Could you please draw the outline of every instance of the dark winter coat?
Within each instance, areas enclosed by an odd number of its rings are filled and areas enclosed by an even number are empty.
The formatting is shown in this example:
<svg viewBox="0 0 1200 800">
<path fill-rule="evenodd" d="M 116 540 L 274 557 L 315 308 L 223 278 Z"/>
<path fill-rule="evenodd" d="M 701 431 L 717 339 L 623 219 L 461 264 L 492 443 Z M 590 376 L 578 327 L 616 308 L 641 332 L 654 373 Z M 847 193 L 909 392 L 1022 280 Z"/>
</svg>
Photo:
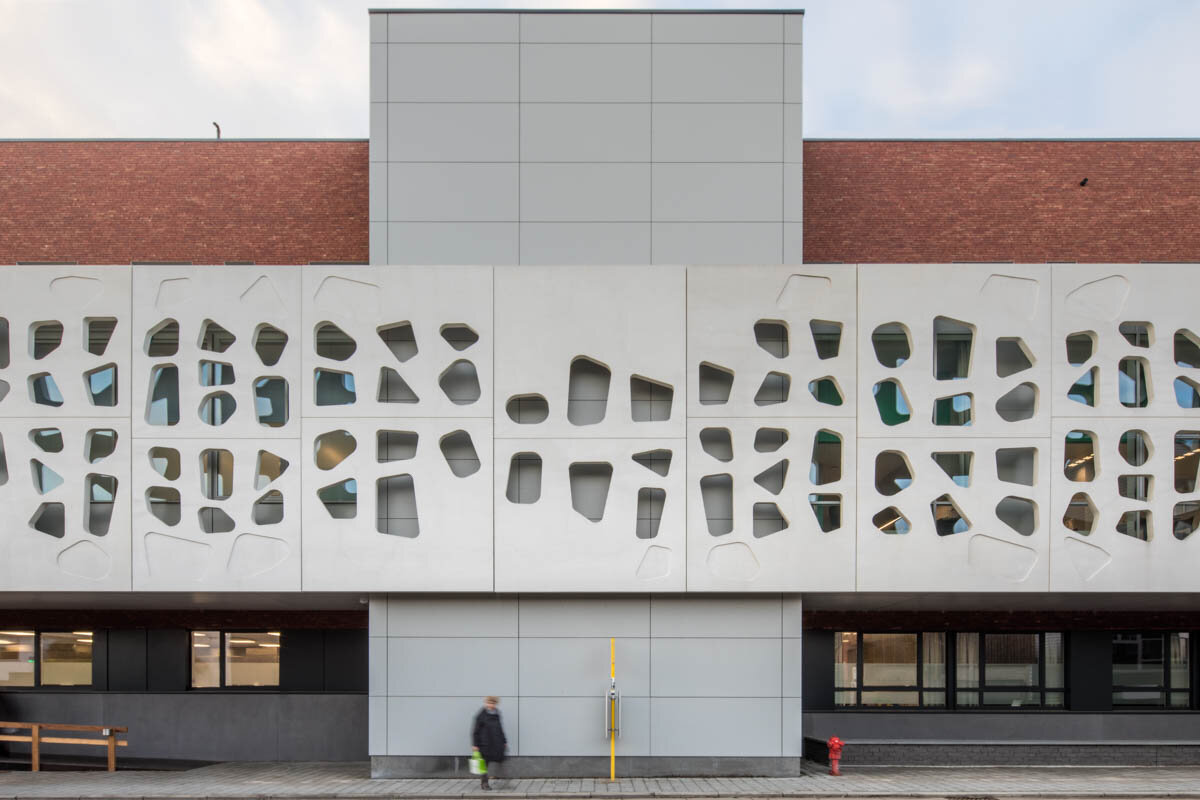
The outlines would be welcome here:
<svg viewBox="0 0 1200 800">
<path fill-rule="evenodd" d="M 472 745 L 478 748 L 486 762 L 500 762 L 505 759 L 506 739 L 502 726 L 499 712 L 491 713 L 484 707 L 477 715 L 474 720 L 472 735 Z"/>
</svg>

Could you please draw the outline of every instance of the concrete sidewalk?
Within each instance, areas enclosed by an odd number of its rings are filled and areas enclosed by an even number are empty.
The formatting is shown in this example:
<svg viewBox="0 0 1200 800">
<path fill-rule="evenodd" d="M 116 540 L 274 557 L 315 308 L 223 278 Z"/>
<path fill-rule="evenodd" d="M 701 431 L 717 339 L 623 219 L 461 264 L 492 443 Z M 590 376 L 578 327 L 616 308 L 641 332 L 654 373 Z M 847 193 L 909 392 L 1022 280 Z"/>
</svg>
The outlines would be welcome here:
<svg viewBox="0 0 1200 800">
<path fill-rule="evenodd" d="M 423 798 L 504 797 L 568 798 L 597 797 L 635 798 L 658 797 L 946 797 L 975 800 L 1001 796 L 1114 797 L 1200 797 L 1200 767 L 1035 767 L 930 768 L 858 767 L 839 779 L 823 774 L 824 769 L 813 764 L 809 774 L 795 778 L 696 778 L 622 779 L 614 784 L 602 779 L 517 779 L 496 781 L 496 790 L 482 793 L 477 779 L 372 780 L 367 763 L 228 763 L 175 772 L 126 771 L 120 772 L 0 772 L 0 798 L 291 798 L 419 797 Z"/>
</svg>

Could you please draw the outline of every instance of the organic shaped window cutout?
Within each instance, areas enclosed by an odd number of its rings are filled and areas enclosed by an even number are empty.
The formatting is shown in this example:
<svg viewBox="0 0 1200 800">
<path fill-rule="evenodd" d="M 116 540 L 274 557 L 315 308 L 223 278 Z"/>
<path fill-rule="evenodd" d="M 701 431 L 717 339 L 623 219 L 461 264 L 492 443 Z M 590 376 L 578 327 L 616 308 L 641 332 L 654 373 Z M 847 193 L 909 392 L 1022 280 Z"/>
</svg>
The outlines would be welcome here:
<svg viewBox="0 0 1200 800">
<path fill-rule="evenodd" d="M 118 436 L 117 432 L 112 429 L 90 429 L 85 436 L 85 459 L 90 463 L 96 463 L 111 455 L 115 452 Z"/>
<path fill-rule="evenodd" d="M 673 400 L 673 389 L 670 385 L 634 375 L 630 377 L 631 409 L 633 422 L 665 421 L 670 419 Z"/>
<path fill-rule="evenodd" d="M 56 472 L 35 458 L 30 461 L 34 487 L 38 494 L 44 495 L 63 485 L 64 479 Z"/>
<path fill-rule="evenodd" d="M 118 481 L 115 476 L 99 474 L 87 474 L 85 481 L 85 501 L 84 517 L 88 533 L 95 536 L 105 536 L 109 531 L 118 489 Z"/>
<path fill-rule="evenodd" d="M 318 356 L 339 361 L 344 361 L 353 356 L 357 348 L 357 342 L 333 322 L 323 322 L 316 327 L 314 343 L 315 351 Z"/>
<path fill-rule="evenodd" d="M 1119 496 L 1140 501 L 1150 501 L 1153 479 L 1151 475 L 1131 475 L 1120 475 L 1117 479 Z"/>
<path fill-rule="evenodd" d="M 758 346 L 776 358 L 786 358 L 789 354 L 789 335 L 786 323 L 775 320 L 759 320 L 753 327 L 755 339 Z"/>
<path fill-rule="evenodd" d="M 755 435 L 754 446 L 755 451 L 765 453 L 774 452 L 780 449 L 789 439 L 789 435 L 787 430 L 779 428 L 770 428 L 764 427 L 757 430 Z"/>
<path fill-rule="evenodd" d="M 871 339 L 875 354 L 878 361 L 883 367 L 896 368 L 905 363 L 911 356 L 911 348 L 910 339 L 907 328 L 899 322 L 891 322 L 880 325 L 873 331 Z"/>
<path fill-rule="evenodd" d="M 271 490 L 266 493 L 256 500 L 251 509 L 252 522 L 257 525 L 268 525 L 281 523 L 284 517 L 284 499 L 282 493 L 277 490 Z"/>
<path fill-rule="evenodd" d="M 43 502 L 29 521 L 30 526 L 37 531 L 58 538 L 63 538 L 65 534 L 65 507 L 63 503 L 53 502 Z"/>
<path fill-rule="evenodd" d="M 699 367 L 699 383 L 698 402 L 703 405 L 714 405 L 727 403 L 729 399 L 735 374 L 731 370 L 706 362 L 702 362 Z"/>
<path fill-rule="evenodd" d="M 913 480 L 911 468 L 905 455 L 899 451 L 891 450 L 885 450 L 877 454 L 875 461 L 875 488 L 881 495 L 892 496 L 909 487 Z"/>
<path fill-rule="evenodd" d="M 1094 407 L 1098 380 L 1099 367 L 1092 367 L 1072 385 L 1068 392 L 1068 399 L 1090 407 Z"/>
<path fill-rule="evenodd" d="M 826 376 L 810 382 L 807 387 L 811 395 L 820 403 L 835 406 L 843 405 L 843 397 L 836 381 L 832 376 Z"/>
<path fill-rule="evenodd" d="M 720 461 L 727 462 L 732 460 L 733 456 L 732 436 L 729 430 L 725 428 L 709 427 L 701 430 L 699 436 L 702 448 L 710 456 Z"/>
<path fill-rule="evenodd" d="M 996 369 L 998 377 L 1004 378 L 1023 371 L 1032 368 L 1034 360 L 1028 348 L 1020 337 L 1001 337 L 996 340 Z"/>
<path fill-rule="evenodd" d="M 103 356 L 110 342 L 117 323 L 116 318 L 108 317 L 99 317 L 97 318 L 85 318 L 84 322 L 85 350 L 92 355 Z"/>
<path fill-rule="evenodd" d="M 664 448 L 636 453 L 632 456 L 632 460 L 642 466 L 663 477 L 668 475 L 672 459 L 673 452 Z"/>
<path fill-rule="evenodd" d="M 1144 358 L 1136 357 L 1125 357 L 1118 364 L 1119 401 L 1122 405 L 1129 408 L 1143 408 L 1149 405 L 1149 368 L 1148 363 Z"/>
<path fill-rule="evenodd" d="M 204 497 L 211 500 L 224 500 L 229 498 L 232 492 L 234 463 L 233 455 L 229 450 L 221 449 L 206 449 L 199 454 L 201 489 Z"/>
<path fill-rule="evenodd" d="M 786 529 L 790 525 L 779 509 L 776 503 L 770 502 L 759 502 L 753 504 L 753 537 L 762 538 Z"/>
<path fill-rule="evenodd" d="M 1000 481 L 1030 486 L 1034 486 L 1036 479 L 1036 448 L 1030 447 L 1021 447 L 1017 448 L 999 448 L 995 453 L 997 476 Z"/>
<path fill-rule="evenodd" d="M 31 440 L 38 448 L 47 453 L 60 453 L 64 448 L 64 443 L 62 434 L 60 429 L 56 428 L 42 428 L 30 431 L 29 436 Z"/>
<path fill-rule="evenodd" d="M 416 432 L 395 430 L 377 430 L 377 462 L 384 463 L 412 459 L 416 455 L 419 437 Z"/>
<path fill-rule="evenodd" d="M 201 334 L 199 346 L 201 350 L 223 353 L 237 340 L 233 334 L 217 323 L 211 320 L 205 320 L 201 327 Z"/>
<path fill-rule="evenodd" d="M 1175 379 L 1174 384 L 1174 389 L 1177 403 L 1179 407 L 1186 408 L 1200 408 L 1200 384 L 1186 377 L 1180 376 Z"/>
<path fill-rule="evenodd" d="M 776 371 L 772 371 L 767 373 L 754 398 L 755 405 L 762 406 L 778 404 L 787 402 L 790 392 L 791 379 L 789 375 Z"/>
<path fill-rule="evenodd" d="M 10 389 L 10 385 L 4 380 L 0 380 L 0 401 L 3 401 L 8 394 Z"/>
<path fill-rule="evenodd" d="M 974 326 L 946 317 L 939 316 L 935 318 L 933 326 L 934 332 L 934 375 L 937 380 L 950 380 L 967 378 L 970 372 L 973 344 Z"/>
<path fill-rule="evenodd" d="M 931 502 L 931 511 L 936 533 L 940 536 L 946 536 L 965 532 L 970 529 L 971 524 L 949 494 L 943 494 Z"/>
<path fill-rule="evenodd" d="M 1173 534 L 1176 539 L 1181 540 L 1188 538 L 1200 525 L 1200 502 L 1192 500 L 1177 503 L 1173 510 Z"/>
<path fill-rule="evenodd" d="M 967 451 L 947 451 L 945 452 L 932 452 L 932 459 L 956 485 L 966 488 L 970 487 L 973 462 L 973 452 Z"/>
<path fill-rule="evenodd" d="M 819 360 L 824 360 L 837 357 L 839 353 L 843 327 L 841 322 L 826 321 L 813 319 L 809 323 L 815 350 Z"/>
<path fill-rule="evenodd" d="M 1093 529 L 1098 512 L 1090 497 L 1086 493 L 1078 492 L 1071 497 L 1063 518 L 1063 526 L 1073 532 L 1085 536 L 1090 535 Z"/>
<path fill-rule="evenodd" d="M 894 426 L 907 422 L 911 417 L 911 407 L 900 383 L 892 378 L 875 384 L 873 388 L 873 394 L 881 420 L 886 426 Z"/>
<path fill-rule="evenodd" d="M 155 365 L 150 372 L 150 393 L 147 401 L 146 420 L 148 424 L 158 426 L 172 426 L 178 424 L 180 417 L 179 384 L 178 368 L 172 364 Z"/>
<path fill-rule="evenodd" d="M 537 424 L 548 419 L 549 409 L 546 398 L 539 394 L 526 394 L 511 396 L 506 405 L 506 411 L 511 420 L 519 424 Z"/>
<path fill-rule="evenodd" d="M 289 340 L 288 334 L 282 330 L 269 324 L 261 324 L 255 329 L 253 347 L 262 364 L 269 367 L 277 364 L 281 358 Z"/>
<path fill-rule="evenodd" d="M 146 492 L 147 508 L 154 517 L 168 526 L 175 526 L 181 521 L 181 498 L 180 493 L 176 488 L 170 487 L 152 486 Z"/>
<path fill-rule="evenodd" d="M 10 329 L 8 320 L 4 317 L 0 317 L 0 369 L 7 368 L 10 364 Z"/>
<path fill-rule="evenodd" d="M 613 472 L 612 466 L 608 463 L 592 462 L 576 462 L 569 465 L 569 479 L 572 508 L 591 522 L 600 522 L 603 517 Z"/>
<path fill-rule="evenodd" d="M 410 322 L 401 322 L 378 328 L 377 332 L 382 340 L 397 360 L 402 363 L 410 359 L 418 353 L 418 348 L 415 338 L 415 332 Z"/>
<path fill-rule="evenodd" d="M 841 527 L 841 495 L 835 494 L 808 494 L 808 501 L 813 511 L 822 532 L 831 532 Z"/>
<path fill-rule="evenodd" d="M 419 398 L 407 383 L 396 370 L 386 366 L 381 368 L 379 376 L 377 396 L 378 403 L 419 403 Z"/>
<path fill-rule="evenodd" d="M 701 494 L 708 532 L 713 536 L 720 536 L 730 533 L 733 529 L 733 482 L 731 474 L 716 474 L 702 477 L 700 481 Z"/>
<path fill-rule="evenodd" d="M 810 482 L 815 485 L 822 485 L 835 482 L 842 478 L 842 439 L 840 435 L 830 430 L 820 428 L 814 436 L 810 465 L 809 478 Z"/>
<path fill-rule="evenodd" d="M 1177 366 L 1189 368 L 1200 368 L 1200 339 L 1188 329 L 1180 329 L 1175 332 L 1174 339 L 1174 360 Z"/>
<path fill-rule="evenodd" d="M 352 373 L 316 368 L 314 372 L 314 401 L 317 406 L 326 406 L 349 405 L 355 403 L 356 399 L 355 379 Z"/>
<path fill-rule="evenodd" d="M 289 419 L 289 388 L 286 380 L 281 377 L 269 377 L 258 377 L 254 383 L 255 412 L 258 423 L 267 427 L 277 428 L 285 426 Z"/>
<path fill-rule="evenodd" d="M 236 526 L 234 521 L 222 508 L 205 506 L 198 509 L 198 519 L 202 533 L 215 534 L 232 532 Z"/>
<path fill-rule="evenodd" d="M 1123 513 L 1116 526 L 1117 532 L 1143 541 L 1150 541 L 1153 535 L 1151 511 L 1147 510 L 1133 510 Z"/>
<path fill-rule="evenodd" d="M 202 387 L 229 385 L 234 384 L 235 378 L 233 365 L 228 363 L 215 361 L 201 360 L 199 364 L 199 380 Z"/>
<path fill-rule="evenodd" d="M 443 325 L 440 330 L 441 337 L 455 350 L 462 351 L 474 345 L 479 339 L 479 335 L 470 327 L 461 323 Z"/>
<path fill-rule="evenodd" d="M 64 403 L 63 397 L 53 377 L 48 373 L 37 373 L 29 377 L 29 384 L 32 401 L 36 404 L 52 407 L 61 407 Z"/>
<path fill-rule="evenodd" d="M 1090 431 L 1074 430 L 1067 433 L 1065 437 L 1064 458 L 1064 473 L 1068 480 L 1075 482 L 1088 482 L 1094 480 L 1096 472 L 1096 452 L 1095 447 L 1096 435 Z"/>
<path fill-rule="evenodd" d="M 63 331 L 63 325 L 59 321 L 34 322 L 30 328 L 30 349 L 31 355 L 36 361 L 44 358 L 59 347 L 62 343 Z"/>
<path fill-rule="evenodd" d="M 654 539 L 658 534 L 665 501 L 665 489 L 644 487 L 639 490 L 637 498 L 637 512 L 635 533 L 638 539 Z"/>
<path fill-rule="evenodd" d="M 444 457 L 452 473 L 457 477 L 463 478 L 471 475 L 480 470 L 480 461 L 475 447 L 469 434 L 463 430 L 456 430 L 442 437 L 439 443 Z"/>
<path fill-rule="evenodd" d="M 877 513 L 872 519 L 872 524 L 881 532 L 887 534 L 908 534 L 911 530 L 911 524 L 896 507 L 891 506 Z"/>
<path fill-rule="evenodd" d="M 1032 535 L 1037 526 L 1037 507 L 1035 502 L 1027 498 L 1012 496 L 1007 496 L 1000 500 L 996 508 L 996 514 L 999 519 L 1018 533 L 1025 536 Z"/>
<path fill-rule="evenodd" d="M 218 426 L 226 423 L 236 411 L 236 402 L 232 395 L 226 392 L 215 392 L 205 397 L 202 401 L 199 411 L 199 415 L 202 422 L 211 426 Z"/>
<path fill-rule="evenodd" d="M 420 530 L 415 491 L 414 479 L 410 473 L 379 478 L 376 483 L 376 515 L 377 531 L 384 534 L 409 538 L 419 537 Z"/>
<path fill-rule="evenodd" d="M 288 468 L 290 464 L 287 460 L 269 451 L 259 450 L 256 457 L 256 461 L 254 487 L 256 491 L 262 490 L 275 481 L 279 479 Z"/>
<path fill-rule="evenodd" d="M 165 319 L 148 332 L 144 347 L 146 355 L 153 358 L 174 356 L 178 353 L 179 335 L 180 329 L 177 321 L 173 319 Z"/>
<path fill-rule="evenodd" d="M 1200 431 L 1177 431 L 1174 437 L 1174 485 L 1177 492 L 1186 493 L 1196 492 L 1198 468 L 1200 464 Z"/>
<path fill-rule="evenodd" d="M 181 464 L 179 451 L 173 448 L 163 447 L 151 447 L 148 453 L 151 468 L 157 473 L 169 481 L 177 480 L 180 476 L 180 468 Z"/>
<path fill-rule="evenodd" d="M 1031 419 L 1036 412 L 1038 400 L 1038 389 L 1033 383 L 1025 382 L 1015 387 L 998 399 L 995 406 L 997 414 L 1004 420 L 1008 422 L 1016 422 Z"/>
<path fill-rule="evenodd" d="M 1119 326 L 1119 332 L 1129 344 L 1136 347 L 1147 348 L 1151 346 L 1153 342 L 1153 326 L 1148 322 L 1122 322 Z"/>
<path fill-rule="evenodd" d="M 506 497 L 509 502 L 516 504 L 529 504 L 536 503 L 541 497 L 542 461 L 538 453 L 528 452 L 521 452 L 513 455 L 510 461 L 506 492 Z"/>
<path fill-rule="evenodd" d="M 117 380 L 117 365 L 110 363 L 84 372 L 85 383 L 89 400 L 92 405 L 98 407 L 115 407 L 118 401 Z"/>
<path fill-rule="evenodd" d="M 784 459 L 769 467 L 754 477 L 754 482 L 773 494 L 778 495 L 783 491 L 789 466 L 789 459 Z"/>
<path fill-rule="evenodd" d="M 580 356 L 572 360 L 570 367 L 568 391 L 568 421 L 577 426 L 589 425 L 601 422 L 605 416 L 611 376 L 610 370 L 601 364 L 588 358 Z"/>
<path fill-rule="evenodd" d="M 357 481 L 351 478 L 320 488 L 317 492 L 318 498 L 333 519 L 346 519 L 355 518 L 357 513 Z"/>
<path fill-rule="evenodd" d="M 1126 462 L 1132 466 L 1139 467 L 1146 463 L 1150 455 L 1150 440 L 1148 434 L 1141 430 L 1128 430 L 1121 435 L 1119 442 L 1119 452 Z"/>
<path fill-rule="evenodd" d="M 970 392 L 962 394 L 939 398 L 935 400 L 932 418 L 933 424 L 939 426 L 970 426 L 973 422 L 973 396 Z"/>
<path fill-rule="evenodd" d="M 314 463 L 321 470 L 329 470 L 334 468 L 357 450 L 357 440 L 344 428 L 319 434 L 314 441 Z"/>
<path fill-rule="evenodd" d="M 457 405 L 467 405 L 478 401 L 481 395 L 481 390 L 476 369 L 472 361 L 461 359 L 452 363 L 439 377 L 439 385 L 446 396 L 451 402 Z"/>
<path fill-rule="evenodd" d="M 1094 331 L 1083 331 L 1069 334 L 1066 338 L 1066 352 L 1068 364 L 1072 366 L 1081 366 L 1091 358 L 1095 351 L 1097 338 Z"/>
<path fill-rule="evenodd" d="M 3 437 L 4 436 L 0 435 L 0 486 L 7 484 L 9 478 L 8 467 L 4 444 Z"/>
</svg>

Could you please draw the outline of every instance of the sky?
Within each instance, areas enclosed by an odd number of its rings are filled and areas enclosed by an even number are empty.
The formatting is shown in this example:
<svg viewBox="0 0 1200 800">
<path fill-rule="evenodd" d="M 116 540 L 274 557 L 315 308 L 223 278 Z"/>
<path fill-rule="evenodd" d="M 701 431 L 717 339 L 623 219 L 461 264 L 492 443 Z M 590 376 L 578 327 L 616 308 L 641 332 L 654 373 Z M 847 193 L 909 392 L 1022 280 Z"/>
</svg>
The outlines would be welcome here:
<svg viewBox="0 0 1200 800">
<path fill-rule="evenodd" d="M 792 5 L 776 2 L 605 2 L 601 0 L 451 3 L 423 0 L 413 7 L 532 8 L 804 8 L 804 131 L 807 138 L 1200 137 L 1200 0 L 798 0 Z M 0 138 L 210 138 L 218 121 L 226 138 L 365 138 L 368 133 L 368 7 L 404 7 L 360 0 L 0 0 Z"/>
</svg>

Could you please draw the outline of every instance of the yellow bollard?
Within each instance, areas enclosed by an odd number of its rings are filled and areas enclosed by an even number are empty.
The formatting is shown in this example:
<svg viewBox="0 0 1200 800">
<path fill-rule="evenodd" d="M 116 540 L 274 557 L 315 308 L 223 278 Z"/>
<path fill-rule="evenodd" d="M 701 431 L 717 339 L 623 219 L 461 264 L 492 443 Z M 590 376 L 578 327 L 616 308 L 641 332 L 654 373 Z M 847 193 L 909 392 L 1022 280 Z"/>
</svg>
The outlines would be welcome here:
<svg viewBox="0 0 1200 800">
<path fill-rule="evenodd" d="M 615 753 L 616 699 L 615 692 L 610 690 L 610 695 L 609 699 L 610 707 L 610 719 L 611 723 L 609 732 L 610 740 L 610 782 L 615 782 Z M 610 685 L 615 688 L 615 638 L 610 638 Z"/>
</svg>

